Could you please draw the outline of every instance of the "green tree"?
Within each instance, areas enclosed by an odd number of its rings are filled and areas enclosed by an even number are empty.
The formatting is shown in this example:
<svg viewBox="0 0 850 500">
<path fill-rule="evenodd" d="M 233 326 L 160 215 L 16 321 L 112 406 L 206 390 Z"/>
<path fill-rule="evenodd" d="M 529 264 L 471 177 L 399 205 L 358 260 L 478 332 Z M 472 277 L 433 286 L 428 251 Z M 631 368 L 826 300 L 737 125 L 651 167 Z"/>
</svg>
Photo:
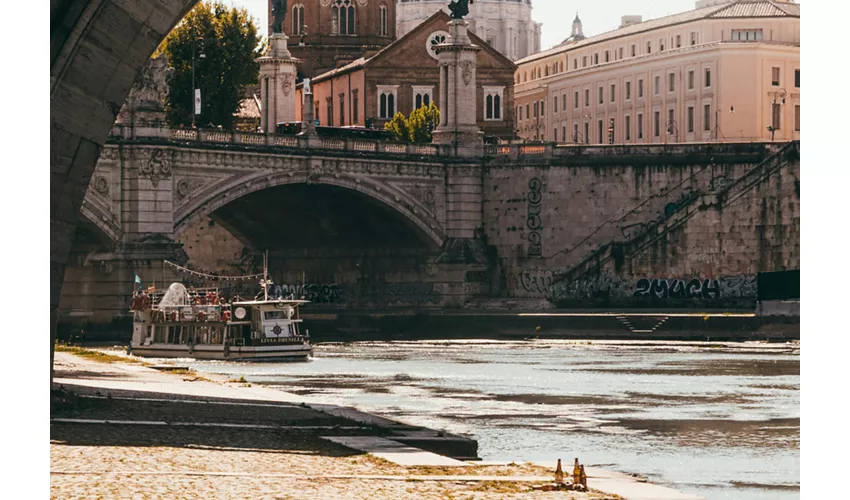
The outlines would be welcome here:
<svg viewBox="0 0 850 500">
<path fill-rule="evenodd" d="M 390 122 L 385 123 L 384 128 L 392 133 L 395 140 L 409 142 L 410 135 L 408 119 L 401 112 L 397 112 Z"/>
<path fill-rule="evenodd" d="M 201 89 L 201 113 L 194 118 L 198 127 L 219 126 L 226 129 L 233 129 L 234 116 L 244 95 L 245 87 L 258 82 L 259 66 L 255 59 L 261 56 L 264 46 L 253 20 L 245 9 L 227 7 L 224 3 L 204 1 L 198 4 L 169 34 L 159 49 L 165 53 L 174 72 L 169 83 L 169 95 L 166 102 L 166 120 L 171 127 L 191 125 L 194 105 L 194 92 L 192 87 L 193 53 L 194 57 L 194 76 L 195 88 Z"/>
<path fill-rule="evenodd" d="M 432 131 L 438 126 L 440 113 L 433 101 L 427 106 L 423 104 L 420 108 L 412 111 L 408 119 L 409 137 L 410 142 L 415 143 L 430 143 L 432 139 Z"/>
</svg>

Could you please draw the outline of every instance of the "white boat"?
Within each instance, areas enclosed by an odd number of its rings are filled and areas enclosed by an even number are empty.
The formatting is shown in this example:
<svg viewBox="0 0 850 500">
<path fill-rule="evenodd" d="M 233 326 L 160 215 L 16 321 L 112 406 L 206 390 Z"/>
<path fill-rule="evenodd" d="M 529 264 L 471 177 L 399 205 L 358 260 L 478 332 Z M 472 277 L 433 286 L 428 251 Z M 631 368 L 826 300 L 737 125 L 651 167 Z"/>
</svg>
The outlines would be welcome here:
<svg viewBox="0 0 850 500">
<path fill-rule="evenodd" d="M 264 290 L 255 300 L 225 299 L 216 288 L 186 288 L 180 283 L 172 283 L 165 293 L 150 289 L 134 296 L 131 307 L 133 315 L 133 332 L 128 352 L 143 357 L 262 361 L 305 360 L 313 355 L 308 329 L 302 334 L 299 307 L 309 302 L 304 300 L 273 298 L 268 297 L 269 280 L 261 281 Z"/>
</svg>

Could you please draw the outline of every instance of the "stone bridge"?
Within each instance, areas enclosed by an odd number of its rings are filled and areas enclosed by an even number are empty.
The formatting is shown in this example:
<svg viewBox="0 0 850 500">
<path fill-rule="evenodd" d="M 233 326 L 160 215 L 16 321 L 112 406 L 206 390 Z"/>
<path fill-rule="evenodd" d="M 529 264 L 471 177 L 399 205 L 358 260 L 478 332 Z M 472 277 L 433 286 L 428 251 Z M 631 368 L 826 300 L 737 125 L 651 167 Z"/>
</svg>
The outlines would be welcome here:
<svg viewBox="0 0 850 500">
<path fill-rule="evenodd" d="M 209 274 L 241 275 L 257 272 L 260 252 L 269 249 L 272 278 L 283 292 L 302 294 L 322 308 L 377 311 L 385 309 L 547 307 L 569 289 L 568 303 L 588 307 L 601 298 L 610 306 L 612 298 L 635 296 L 645 279 L 683 280 L 729 278 L 749 280 L 758 271 L 799 267 L 799 163 L 776 143 L 743 143 L 622 146 L 513 145 L 487 147 L 480 158 L 458 159 L 432 145 L 414 145 L 358 140 L 321 139 L 309 145 L 304 138 L 208 130 L 128 130 L 115 125 L 96 166 L 84 200 L 61 305 L 63 324 L 115 325 L 125 317 L 126 303 L 137 273 L 147 285 L 180 280 L 199 285 L 231 286 L 247 294 L 256 284 L 213 283 L 163 264 L 167 260 Z M 753 171 L 762 175 L 747 186 L 748 206 L 738 211 L 736 220 L 713 220 L 714 230 L 685 239 L 663 228 L 666 219 L 687 211 L 724 214 L 725 192 L 739 179 L 754 178 Z M 638 237 L 657 243 L 628 258 L 635 272 L 609 270 L 587 290 L 589 259 L 614 243 L 627 243 Z M 743 231 L 726 251 L 707 247 L 722 231 Z M 752 301 L 738 287 L 722 296 Z M 697 297 L 684 303 L 707 305 Z M 788 235 L 795 243 L 783 247 Z"/>
</svg>

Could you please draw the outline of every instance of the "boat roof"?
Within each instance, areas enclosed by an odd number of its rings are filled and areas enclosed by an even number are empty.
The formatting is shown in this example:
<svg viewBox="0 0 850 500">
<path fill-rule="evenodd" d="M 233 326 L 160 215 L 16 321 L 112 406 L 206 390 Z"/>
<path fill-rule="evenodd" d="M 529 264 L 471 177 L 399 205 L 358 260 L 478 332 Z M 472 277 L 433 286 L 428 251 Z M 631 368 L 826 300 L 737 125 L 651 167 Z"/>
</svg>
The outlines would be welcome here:
<svg viewBox="0 0 850 500">
<path fill-rule="evenodd" d="M 310 302 L 306 300 L 278 299 L 271 299 L 269 300 L 261 300 L 245 301 L 233 302 L 233 305 L 241 305 L 254 306 L 271 305 L 275 306 L 279 304 L 284 305 L 292 305 L 297 306 L 308 303 Z"/>
</svg>

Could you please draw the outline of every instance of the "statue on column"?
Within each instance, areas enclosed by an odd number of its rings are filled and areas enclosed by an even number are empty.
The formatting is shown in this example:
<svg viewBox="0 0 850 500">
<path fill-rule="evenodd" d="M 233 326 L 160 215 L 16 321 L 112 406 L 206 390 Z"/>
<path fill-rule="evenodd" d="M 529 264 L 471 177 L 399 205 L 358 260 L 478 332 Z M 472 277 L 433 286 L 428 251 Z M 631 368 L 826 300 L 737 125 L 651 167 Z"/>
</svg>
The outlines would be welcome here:
<svg viewBox="0 0 850 500">
<path fill-rule="evenodd" d="M 469 14 L 468 4 L 472 4 L 475 2 L 472 0 L 451 0 L 451 1 L 448 7 L 451 12 L 451 19 L 463 19 L 463 17 Z"/>
<path fill-rule="evenodd" d="M 287 11 L 287 0 L 269 0 L 271 4 L 272 10 L 273 20 L 271 25 L 272 33 L 283 33 L 283 25 Z"/>
</svg>

